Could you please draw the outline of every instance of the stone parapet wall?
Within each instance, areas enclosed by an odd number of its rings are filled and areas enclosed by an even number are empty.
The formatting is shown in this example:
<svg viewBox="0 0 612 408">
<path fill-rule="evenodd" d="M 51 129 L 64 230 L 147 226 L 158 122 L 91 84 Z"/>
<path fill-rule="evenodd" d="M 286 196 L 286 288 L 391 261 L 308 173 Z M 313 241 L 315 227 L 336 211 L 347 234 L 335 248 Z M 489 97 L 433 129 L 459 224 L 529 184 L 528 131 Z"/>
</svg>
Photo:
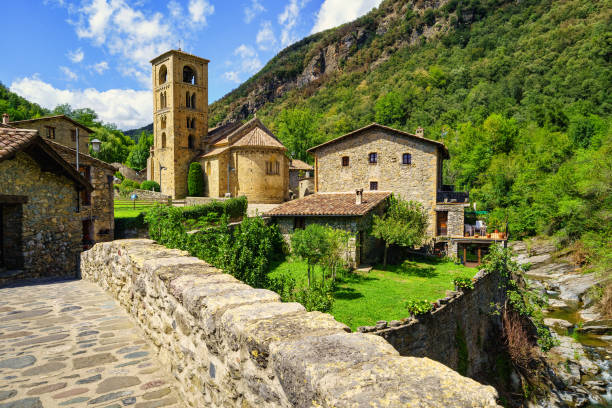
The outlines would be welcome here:
<svg viewBox="0 0 612 408">
<path fill-rule="evenodd" d="M 186 197 L 185 200 L 185 206 L 203 205 L 208 204 L 214 201 L 224 201 L 228 200 L 228 198 L 206 197 Z"/>
<path fill-rule="evenodd" d="M 98 244 L 82 255 L 82 273 L 84 278 L 97 283 L 112 294 L 133 315 L 157 348 L 159 355 L 179 382 L 184 399 L 193 407 L 351 407 L 369 406 L 388 407 L 410 406 L 431 407 L 476 407 L 495 406 L 496 390 L 464 377 L 438 363 L 426 358 L 401 357 L 382 337 L 358 333 L 349 333 L 349 329 L 326 314 L 307 311 L 298 303 L 281 303 L 277 294 L 268 290 L 254 289 L 182 251 L 169 249 L 143 239 L 117 241 Z"/>
<path fill-rule="evenodd" d="M 156 201 L 166 203 L 171 203 L 171 197 L 162 193 L 148 190 L 134 189 L 133 193 L 137 194 L 138 200 L 151 201 Z"/>
<path fill-rule="evenodd" d="M 498 350 L 501 337 L 501 320 L 494 305 L 504 305 L 506 298 L 505 290 L 500 289 L 501 277 L 498 273 L 485 274 L 483 270 L 474 277 L 474 289 L 466 289 L 462 291 L 448 293 L 447 297 L 437 300 L 435 309 L 430 313 L 413 318 L 407 318 L 400 321 L 380 322 L 375 326 L 359 327 L 360 332 L 376 334 L 387 340 L 403 356 L 428 357 L 456 370 L 460 368 L 460 359 L 466 364 L 464 374 L 472 377 L 476 377 L 491 370 L 495 362 L 495 355 L 494 351 Z"/>
</svg>

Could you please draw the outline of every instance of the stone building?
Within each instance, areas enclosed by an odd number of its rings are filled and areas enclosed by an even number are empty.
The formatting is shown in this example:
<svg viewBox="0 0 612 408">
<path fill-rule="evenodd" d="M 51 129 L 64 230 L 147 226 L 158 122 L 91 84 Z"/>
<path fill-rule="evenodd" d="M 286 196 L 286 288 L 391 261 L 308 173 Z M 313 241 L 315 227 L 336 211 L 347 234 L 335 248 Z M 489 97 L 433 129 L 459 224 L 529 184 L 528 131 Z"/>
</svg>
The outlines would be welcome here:
<svg viewBox="0 0 612 408">
<path fill-rule="evenodd" d="M 291 234 L 297 229 L 302 229 L 311 224 L 319 224 L 326 225 L 349 232 L 351 236 L 346 253 L 345 258 L 352 267 L 356 267 L 361 263 L 373 262 L 377 260 L 381 247 L 381 241 L 375 238 L 369 233 L 373 215 L 381 216 L 386 208 L 391 192 L 365 192 L 359 190 L 355 192 L 344 192 L 316 193 L 303 198 L 286 202 L 266 213 L 278 226 L 286 241 L 289 242 Z"/>
<path fill-rule="evenodd" d="M 89 138 L 93 131 L 64 115 L 60 115 L 22 121 L 8 122 L 7 125 L 17 128 L 37 130 L 43 139 L 65 160 L 76 168 L 76 134 L 79 134 L 79 172 L 93 185 L 94 191 L 90 193 L 83 191 L 81 199 L 81 210 L 78 215 L 83 225 L 85 247 L 96 243 L 113 240 L 114 226 L 113 176 L 117 169 L 113 166 L 89 155 L 88 144 Z"/>
<path fill-rule="evenodd" d="M 309 164 L 297 159 L 291 159 L 289 167 L 289 190 L 292 197 L 303 197 L 303 195 L 300 195 L 300 190 L 299 186 L 301 180 L 310 178 L 314 168 Z"/>
<path fill-rule="evenodd" d="M 65 115 L 55 115 L 27 120 L 8 122 L 8 125 L 16 128 L 29 129 L 33 129 L 37 130 L 43 139 L 54 142 L 61 145 L 76 149 L 76 138 L 77 132 L 79 137 L 79 152 L 85 154 L 89 154 L 89 139 L 93 131 L 87 127 L 82 125 Z"/>
<path fill-rule="evenodd" d="M 83 226 L 79 218 L 80 204 L 80 196 L 85 192 L 91 193 L 93 186 L 40 137 L 38 131 L 13 128 L 3 125 L 0 130 L 0 285 L 20 278 L 55 276 L 76 276 L 79 253 L 82 249 Z"/>
<path fill-rule="evenodd" d="M 424 138 L 423 129 L 419 127 L 415 135 L 374 123 L 307 150 L 314 156 L 315 162 L 314 167 L 315 175 L 314 186 L 316 192 L 329 192 L 352 191 L 363 189 L 367 191 L 390 191 L 404 199 L 416 201 L 422 204 L 428 215 L 429 223 L 427 231 L 430 238 L 429 244 L 434 246 L 437 241 L 443 242 L 439 247 L 450 254 L 457 255 L 457 246 L 452 244 L 447 247 L 448 237 L 463 237 L 464 208 L 468 206 L 468 194 L 453 191 L 452 186 L 443 185 L 442 180 L 443 161 L 449 158 L 448 150 L 441 142 Z"/>
<path fill-rule="evenodd" d="M 187 176 L 190 163 L 198 161 L 203 164 L 209 197 L 246 195 L 250 203 L 279 203 L 288 198 L 289 161 L 286 156 L 286 148 L 257 118 L 244 124 L 232 123 L 208 130 L 208 60 L 177 50 L 171 50 L 152 60 L 154 110 L 153 114 L 154 144 L 147 165 L 147 179 L 157 181 L 161 187 L 161 192 L 175 198 L 184 198 L 187 194 Z"/>
<path fill-rule="evenodd" d="M 206 148 L 207 152 L 197 158 L 203 168 L 208 197 L 240 196 L 245 195 L 250 203 L 280 203 L 288 199 L 289 163 L 284 145 L 263 125 L 259 119 L 255 118 L 230 132 L 213 133 Z"/>
</svg>

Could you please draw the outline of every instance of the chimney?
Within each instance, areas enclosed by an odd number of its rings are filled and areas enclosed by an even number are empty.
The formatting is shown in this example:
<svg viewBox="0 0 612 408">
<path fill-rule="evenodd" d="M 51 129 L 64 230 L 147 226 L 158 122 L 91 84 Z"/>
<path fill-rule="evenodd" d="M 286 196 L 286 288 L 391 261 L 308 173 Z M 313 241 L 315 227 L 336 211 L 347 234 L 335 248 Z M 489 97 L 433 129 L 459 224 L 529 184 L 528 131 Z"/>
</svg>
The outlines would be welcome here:
<svg viewBox="0 0 612 408">
<path fill-rule="evenodd" d="M 7 125 L 8 125 L 9 121 L 9 115 L 6 113 L 5 112 L 2 116 L 2 124 Z"/>
<path fill-rule="evenodd" d="M 356 192 L 356 203 L 357 205 L 361 205 L 363 202 L 363 189 L 357 189 Z"/>
<path fill-rule="evenodd" d="M 416 133 L 416 136 L 420 137 L 424 137 L 424 130 L 423 128 L 419 126 L 416 130 L 415 135 Z"/>
</svg>

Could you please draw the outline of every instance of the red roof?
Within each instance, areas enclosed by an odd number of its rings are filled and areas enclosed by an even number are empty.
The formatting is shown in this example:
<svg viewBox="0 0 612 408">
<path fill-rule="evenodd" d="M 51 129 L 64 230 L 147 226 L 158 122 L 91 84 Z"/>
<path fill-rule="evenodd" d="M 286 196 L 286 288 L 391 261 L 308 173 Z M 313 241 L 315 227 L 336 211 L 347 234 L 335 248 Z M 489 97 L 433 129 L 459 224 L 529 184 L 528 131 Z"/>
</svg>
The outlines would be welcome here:
<svg viewBox="0 0 612 408">
<path fill-rule="evenodd" d="M 391 192 L 380 192 L 363 192 L 363 199 L 361 204 L 356 204 L 356 192 L 350 192 L 316 193 L 303 198 L 285 202 L 272 210 L 264 214 L 268 216 L 361 216 L 366 214 L 375 208 L 392 194 Z"/>
</svg>

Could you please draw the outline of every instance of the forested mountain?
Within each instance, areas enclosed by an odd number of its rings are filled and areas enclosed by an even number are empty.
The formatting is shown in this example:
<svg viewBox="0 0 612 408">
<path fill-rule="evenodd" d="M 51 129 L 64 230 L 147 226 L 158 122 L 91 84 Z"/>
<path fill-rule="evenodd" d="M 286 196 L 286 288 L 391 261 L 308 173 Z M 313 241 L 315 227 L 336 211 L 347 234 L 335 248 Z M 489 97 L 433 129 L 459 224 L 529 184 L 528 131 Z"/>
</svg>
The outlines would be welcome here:
<svg viewBox="0 0 612 408">
<path fill-rule="evenodd" d="M 277 54 L 260 72 L 210 107 L 210 125 L 246 118 L 257 112 L 257 116 L 277 133 L 295 157 L 309 159 L 304 149 L 375 121 L 410 132 L 423 125 L 427 137 L 446 142 L 452 157 L 445 169 L 445 182 L 469 191 L 478 208 L 491 211 L 489 225 L 501 228 L 507 220 L 514 238 L 537 234 L 554 234 L 562 245 L 576 242 L 587 247 L 586 258 L 603 267 L 611 262 L 612 247 L 605 237 L 612 233 L 612 170 L 611 109 L 612 1 L 578 0 L 482 0 L 419 1 L 385 0 L 378 9 L 351 23 L 308 37 Z"/>
<path fill-rule="evenodd" d="M 48 110 L 34 103 L 32 103 L 12 92 L 1 83 L 0 84 L 0 115 L 6 113 L 10 115 L 10 120 L 13 121 L 35 118 L 49 114 Z"/>
</svg>

